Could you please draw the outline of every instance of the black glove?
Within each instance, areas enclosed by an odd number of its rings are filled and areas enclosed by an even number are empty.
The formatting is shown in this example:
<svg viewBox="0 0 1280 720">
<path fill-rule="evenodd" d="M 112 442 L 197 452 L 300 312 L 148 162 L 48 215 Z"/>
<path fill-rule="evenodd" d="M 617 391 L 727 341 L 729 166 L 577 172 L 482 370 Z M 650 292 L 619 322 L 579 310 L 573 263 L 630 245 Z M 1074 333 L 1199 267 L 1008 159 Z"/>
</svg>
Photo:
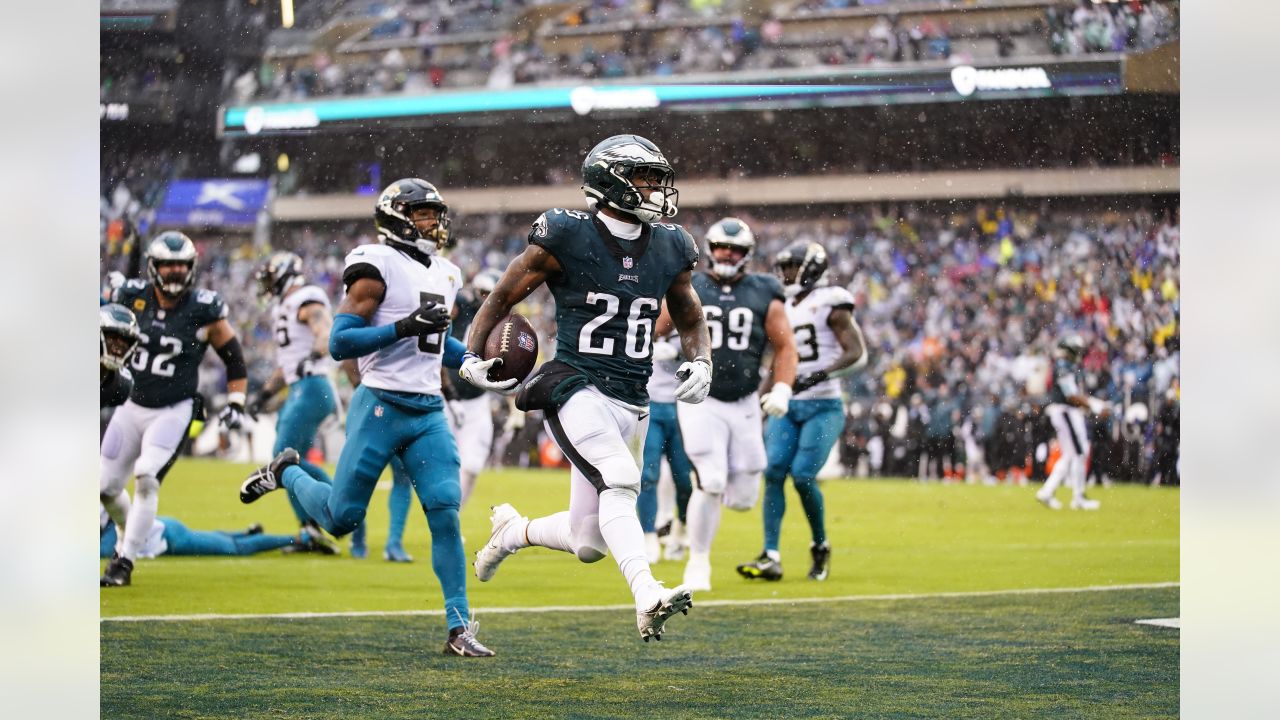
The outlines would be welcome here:
<svg viewBox="0 0 1280 720">
<path fill-rule="evenodd" d="M 825 371 L 819 370 L 801 377 L 797 379 L 793 386 L 794 393 L 798 394 L 823 382 L 828 379 L 828 375 Z"/>
<path fill-rule="evenodd" d="M 300 360 L 296 368 L 296 373 L 300 379 L 317 374 L 315 365 L 317 361 L 323 358 L 322 354 L 313 350 L 308 356 Z"/>
<path fill-rule="evenodd" d="M 246 409 L 247 414 L 256 421 L 264 408 L 274 395 L 274 393 L 269 393 L 264 390 L 260 392 L 249 403 Z"/>
<path fill-rule="evenodd" d="M 242 429 L 245 410 L 241 404 L 237 403 L 228 403 L 219 414 L 219 419 L 225 428 L 233 431 Z"/>
<path fill-rule="evenodd" d="M 419 308 L 404 318 L 395 322 L 394 326 L 397 338 L 413 337 L 442 332 L 448 328 L 450 320 L 447 307 L 432 300 L 425 300 Z"/>
</svg>

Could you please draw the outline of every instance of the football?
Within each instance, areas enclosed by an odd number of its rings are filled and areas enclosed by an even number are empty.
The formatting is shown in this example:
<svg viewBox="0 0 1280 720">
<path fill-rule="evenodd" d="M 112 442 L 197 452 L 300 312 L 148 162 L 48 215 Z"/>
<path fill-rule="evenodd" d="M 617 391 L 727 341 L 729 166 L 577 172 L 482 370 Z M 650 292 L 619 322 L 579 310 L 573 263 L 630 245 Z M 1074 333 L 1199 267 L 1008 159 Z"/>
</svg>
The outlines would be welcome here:
<svg viewBox="0 0 1280 720">
<path fill-rule="evenodd" d="M 489 373 L 489 380 L 499 381 L 514 378 L 522 382 L 534 368 L 538 355 L 539 341 L 535 331 L 527 319 L 521 315 L 513 312 L 498 322 L 486 338 L 484 353 L 485 360 L 497 357 L 502 359 L 501 363 L 494 366 Z"/>
</svg>

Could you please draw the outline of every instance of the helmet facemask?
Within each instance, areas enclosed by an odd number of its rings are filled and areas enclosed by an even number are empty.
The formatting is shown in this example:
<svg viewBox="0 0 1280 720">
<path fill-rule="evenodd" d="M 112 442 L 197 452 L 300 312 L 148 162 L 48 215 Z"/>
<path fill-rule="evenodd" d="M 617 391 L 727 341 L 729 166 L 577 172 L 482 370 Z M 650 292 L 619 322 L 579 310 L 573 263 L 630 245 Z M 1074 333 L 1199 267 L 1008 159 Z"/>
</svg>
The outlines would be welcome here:
<svg viewBox="0 0 1280 720">
<path fill-rule="evenodd" d="M 112 304 L 100 308 L 100 362 L 103 367 L 112 371 L 120 371 L 140 343 L 140 332 L 133 314 L 123 306 Z"/>
<path fill-rule="evenodd" d="M 723 281 L 730 280 L 744 272 L 753 255 L 755 244 L 754 235 L 744 222 L 735 218 L 725 218 L 712 225 L 706 236 L 708 248 L 707 256 L 711 274 Z M 736 261 L 718 261 L 715 256 L 715 250 L 721 246 L 742 251 L 742 256 Z"/>
<path fill-rule="evenodd" d="M 287 252 L 280 252 L 271 256 L 264 267 L 258 272 L 257 277 L 260 297 L 283 297 L 290 287 L 304 283 L 304 279 L 301 273 L 302 261 L 297 255 Z"/>
<path fill-rule="evenodd" d="M 149 245 L 147 251 L 147 267 L 149 279 L 160 292 L 171 298 L 179 297 L 193 286 L 195 277 L 197 253 L 193 242 L 184 234 L 174 231 L 167 231 L 156 237 Z M 179 277 L 175 277 L 175 271 L 162 272 L 162 265 L 167 266 L 173 264 L 182 264 L 186 266 L 186 272 Z"/>
<path fill-rule="evenodd" d="M 384 243 L 407 247 L 428 256 L 433 255 L 442 248 L 449 247 L 449 226 L 448 207 L 435 187 L 423 180 L 407 179 L 395 182 L 384 191 L 375 207 L 375 226 Z M 421 208 L 430 208 L 436 211 L 435 225 L 425 232 L 421 231 L 412 217 L 414 211 Z"/>
<path fill-rule="evenodd" d="M 588 155 L 583 166 L 583 189 L 590 207 L 595 210 L 602 205 L 633 216 L 642 222 L 656 222 L 666 217 L 674 217 L 678 211 L 678 191 L 675 186 L 675 172 L 658 148 L 649 141 L 634 135 L 623 135 L 610 138 L 597 145 Z"/>
<path fill-rule="evenodd" d="M 819 243 L 795 243 L 780 252 L 775 261 L 775 265 L 778 275 L 784 286 L 784 293 L 787 298 L 793 298 L 817 286 L 828 269 L 828 262 L 825 249 Z"/>
</svg>

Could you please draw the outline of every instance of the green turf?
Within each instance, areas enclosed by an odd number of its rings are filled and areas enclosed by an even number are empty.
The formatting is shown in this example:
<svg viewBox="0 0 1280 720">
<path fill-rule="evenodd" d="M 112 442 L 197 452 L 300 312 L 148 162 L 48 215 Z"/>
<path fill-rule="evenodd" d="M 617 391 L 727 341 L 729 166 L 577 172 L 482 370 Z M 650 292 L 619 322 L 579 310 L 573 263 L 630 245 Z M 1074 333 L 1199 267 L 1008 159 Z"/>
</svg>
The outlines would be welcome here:
<svg viewBox="0 0 1280 720">
<path fill-rule="evenodd" d="M 688 617 L 674 618 L 663 643 L 640 643 L 629 609 L 533 613 L 487 612 L 485 608 L 626 605 L 631 599 L 612 559 L 585 566 L 565 554 L 529 549 L 508 560 L 491 583 L 469 582 L 471 602 L 484 624 L 479 637 L 501 654 L 490 661 L 439 656 L 445 625 L 439 616 L 102 623 L 102 717 L 499 717 L 765 717 L 1163 717 L 1178 713 L 1178 630 L 1133 625 L 1133 619 L 1179 616 L 1178 588 L 710 607 L 708 601 L 1077 587 L 1178 581 L 1178 490 L 1125 486 L 1090 493 L 1104 503 L 1101 512 L 1048 511 L 1034 502 L 1031 488 L 925 485 L 904 481 L 832 481 L 824 484 L 834 559 L 830 581 L 806 581 L 808 531 L 793 491 L 783 537 L 785 581 L 753 584 L 736 577 L 731 567 L 759 553 L 760 513 L 726 513 L 713 555 L 714 587 Z M 430 569 L 426 523 L 420 512 L 411 515 L 407 546 L 418 562 L 399 566 L 379 559 L 386 523 L 385 488 L 371 508 L 371 559 L 263 554 L 249 558 L 163 558 L 139 563 L 132 587 L 101 591 L 102 616 L 440 609 L 442 599 Z M 291 532 L 296 524 L 281 492 L 244 507 L 235 492 L 248 467 L 188 460 L 178 463 L 162 491 L 161 514 L 177 515 L 195 529 L 237 529 L 260 520 L 270 531 Z M 469 555 L 488 538 L 487 506 L 505 500 L 531 516 L 565 509 L 568 477 L 563 472 L 505 471 L 485 474 L 462 520 Z M 682 566 L 663 562 L 654 571 L 670 585 L 679 581 Z"/>
<path fill-rule="evenodd" d="M 1178 581 L 1178 490 L 1127 486 L 1091 492 L 1104 503 L 1101 512 L 1049 511 L 1034 502 L 1030 488 L 945 485 L 880 480 L 824 482 L 830 540 L 834 550 L 831 579 L 824 583 L 806 582 L 808 529 L 792 489 L 781 544 L 787 576 L 781 583 L 754 584 L 738 579 L 732 567 L 757 555 L 762 541 L 759 509 L 745 514 L 726 511 L 713 551 L 713 590 L 706 598 L 798 597 L 1082 586 Z M 256 612 L 439 609 L 443 603 L 429 565 L 429 536 L 421 511 L 412 511 L 405 545 L 418 562 L 399 566 L 380 559 L 387 518 L 385 488 L 376 492 L 370 511 L 371 558 L 360 562 L 347 557 L 287 556 L 275 551 L 248 558 L 162 558 L 138 563 L 133 587 L 101 591 L 102 616 Z M 468 577 L 473 608 L 625 603 L 630 597 L 612 559 L 584 566 L 567 554 L 531 548 L 506 561 L 493 581 L 482 584 Z M 250 507 L 238 503 L 237 487 L 250 468 L 215 462 L 184 460 L 176 465 L 161 493 L 161 515 L 175 515 L 195 529 L 232 529 L 263 521 L 269 531 L 292 532 L 297 528 L 283 492 L 271 494 Z M 487 506 L 506 500 L 531 517 L 567 508 L 567 473 L 505 470 L 482 475 L 476 495 L 461 514 L 468 558 L 488 539 Z M 679 582 L 683 566 L 665 561 L 655 567 L 655 574 L 670 585 Z"/>
<path fill-rule="evenodd" d="M 1178 716 L 1178 630 L 1133 625 L 1133 618 L 1178 615 L 1178 590 L 1160 589 L 1062 594 L 735 607 L 694 608 L 689 617 L 674 618 L 662 643 L 639 643 L 629 613 L 614 611 L 496 614 L 486 618 L 479 636 L 501 653 L 494 659 L 464 659 L 439 655 L 442 637 L 434 618 L 382 618 L 103 624 L 102 648 L 102 717 L 407 718 L 583 718 L 638 717 L 703 718 L 881 717 L 1011 718 L 1044 717 L 1149 718 Z"/>
</svg>

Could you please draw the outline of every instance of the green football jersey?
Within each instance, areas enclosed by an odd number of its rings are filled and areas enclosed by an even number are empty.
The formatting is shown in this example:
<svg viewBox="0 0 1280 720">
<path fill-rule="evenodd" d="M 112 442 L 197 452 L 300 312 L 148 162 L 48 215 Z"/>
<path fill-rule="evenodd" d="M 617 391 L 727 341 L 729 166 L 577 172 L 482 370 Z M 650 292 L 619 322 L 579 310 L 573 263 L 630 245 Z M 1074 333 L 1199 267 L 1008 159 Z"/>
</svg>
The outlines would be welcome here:
<svg viewBox="0 0 1280 720">
<path fill-rule="evenodd" d="M 772 300 L 784 300 L 784 293 L 780 281 L 771 274 L 749 273 L 732 284 L 720 282 L 705 271 L 693 275 L 693 285 L 701 300 L 711 342 L 714 369 L 710 397 L 727 402 L 736 401 L 756 391 L 760 384 L 760 362 L 766 346 L 765 321 Z"/>
<path fill-rule="evenodd" d="M 584 372 L 595 386 L 610 397 L 640 407 L 648 404 L 647 382 L 651 372 L 652 331 L 664 296 L 676 276 L 696 266 L 699 252 L 691 236 L 678 225 L 664 223 L 642 224 L 641 237 L 630 241 L 614 237 L 596 216 L 584 212 L 557 208 L 543 213 L 533 224 L 528 241 L 543 248 L 558 260 L 564 272 L 549 278 L 547 284 L 556 302 L 556 358 Z"/>
<path fill-rule="evenodd" d="M 209 344 L 202 328 L 227 316 L 227 308 L 217 292 L 206 289 L 193 289 L 186 293 L 175 308 L 165 310 L 160 307 L 150 282 L 133 278 L 115 291 L 112 300 L 132 310 L 137 319 L 141 332 L 140 343 L 130 361 L 134 384 L 129 397 L 135 404 L 152 408 L 164 407 L 196 396 L 199 365 Z"/>
</svg>

